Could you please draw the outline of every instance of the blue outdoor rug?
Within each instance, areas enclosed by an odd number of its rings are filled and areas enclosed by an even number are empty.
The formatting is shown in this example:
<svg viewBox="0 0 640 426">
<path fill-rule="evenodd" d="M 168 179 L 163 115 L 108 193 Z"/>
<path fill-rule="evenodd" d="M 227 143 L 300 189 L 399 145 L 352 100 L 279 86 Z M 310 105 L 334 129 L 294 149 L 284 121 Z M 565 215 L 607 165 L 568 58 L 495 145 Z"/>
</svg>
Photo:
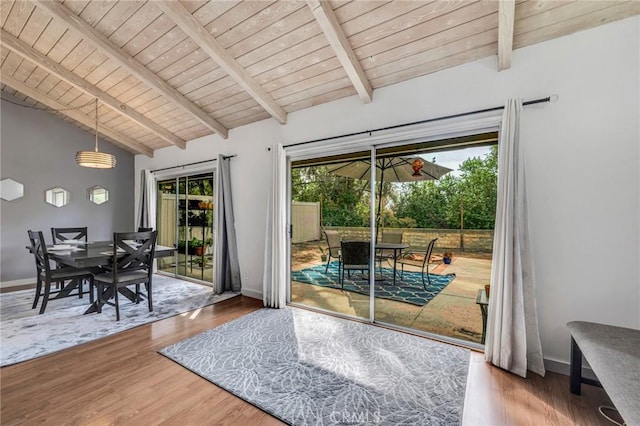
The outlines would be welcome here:
<svg viewBox="0 0 640 426">
<path fill-rule="evenodd" d="M 375 297 L 387 299 L 423 306 L 427 304 L 447 286 L 455 278 L 455 274 L 440 275 L 430 274 L 431 285 L 425 290 L 422 283 L 422 277 L 420 272 L 404 272 L 402 280 L 400 280 L 400 275 L 398 271 L 395 287 L 393 283 L 393 268 L 382 268 L 382 274 L 385 279 L 384 281 L 376 281 Z M 338 272 L 338 261 L 329 263 L 328 271 L 325 275 L 325 264 L 292 272 L 292 280 L 297 282 L 332 288 L 341 289 Z M 345 273 L 344 290 L 350 291 L 366 295 L 370 295 L 368 276 L 363 277 L 360 271 L 352 271 L 350 280 Z"/>
<path fill-rule="evenodd" d="M 396 331 L 294 308 L 262 309 L 162 349 L 160 353 L 202 377 L 289 424 L 298 426 L 361 425 L 430 425 L 453 426 L 461 423 L 470 354 L 469 350 Z"/>
</svg>

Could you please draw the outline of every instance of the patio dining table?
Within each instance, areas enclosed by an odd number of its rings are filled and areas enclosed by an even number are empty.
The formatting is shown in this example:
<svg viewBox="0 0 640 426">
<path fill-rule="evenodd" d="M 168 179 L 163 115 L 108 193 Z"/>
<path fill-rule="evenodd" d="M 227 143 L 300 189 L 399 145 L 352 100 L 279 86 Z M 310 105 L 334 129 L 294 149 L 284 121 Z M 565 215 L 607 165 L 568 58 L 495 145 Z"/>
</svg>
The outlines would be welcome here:
<svg viewBox="0 0 640 426">
<path fill-rule="evenodd" d="M 376 251 L 379 250 L 393 250 L 393 285 L 396 285 L 397 259 L 402 252 L 402 250 L 408 248 L 409 244 L 399 243 L 377 242 L 375 246 Z"/>
<path fill-rule="evenodd" d="M 57 249 L 56 246 L 47 246 L 48 253 L 50 259 L 58 263 L 78 268 L 88 269 L 95 273 L 104 272 L 103 267 L 108 266 L 112 258 L 113 241 L 95 241 L 79 244 L 70 244 L 68 249 Z M 155 258 L 173 256 L 177 248 L 172 247 L 156 245 L 155 254 Z M 78 286 L 77 280 L 72 280 L 59 293 L 58 297 L 65 297 Z M 125 287 L 119 289 L 119 292 L 132 301 L 135 301 L 135 294 L 130 290 Z M 98 308 L 99 298 L 85 312 L 85 314 L 97 312 Z"/>
</svg>

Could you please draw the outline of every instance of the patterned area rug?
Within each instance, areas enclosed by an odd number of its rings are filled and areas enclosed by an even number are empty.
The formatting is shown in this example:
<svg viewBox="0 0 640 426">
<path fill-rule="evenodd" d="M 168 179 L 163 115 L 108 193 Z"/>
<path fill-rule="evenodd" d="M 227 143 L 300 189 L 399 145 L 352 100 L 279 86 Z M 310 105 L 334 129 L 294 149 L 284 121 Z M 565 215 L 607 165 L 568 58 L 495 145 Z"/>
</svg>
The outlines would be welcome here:
<svg viewBox="0 0 640 426">
<path fill-rule="evenodd" d="M 402 280 L 400 280 L 400 275 L 398 271 L 395 286 L 393 284 L 393 268 L 382 268 L 383 281 L 376 281 L 376 297 L 399 301 L 420 306 L 426 305 L 448 285 L 455 278 L 455 274 L 440 275 L 430 274 L 431 284 L 424 289 L 420 272 L 404 272 Z M 338 261 L 329 263 L 328 271 L 325 275 L 325 265 L 318 265 L 313 267 L 292 272 L 292 280 L 303 283 L 333 288 L 341 289 L 338 272 Z M 368 277 L 363 278 L 360 271 L 352 271 L 350 280 L 345 274 L 344 290 L 369 295 L 370 291 Z"/>
<path fill-rule="evenodd" d="M 119 298 L 121 320 L 117 322 L 115 318 L 115 310 L 113 306 L 105 305 L 101 314 L 82 315 L 89 306 L 88 293 L 82 298 L 72 297 L 50 301 L 44 314 L 38 315 L 39 308 L 31 309 L 35 289 L 0 294 L 0 366 L 5 366 L 31 359 L 120 332 L 141 325 L 200 308 L 239 295 L 230 292 L 215 296 L 209 287 L 155 274 L 153 284 L 153 312 L 149 312 L 146 300 L 137 305 L 123 297 Z"/>
<path fill-rule="evenodd" d="M 391 425 L 460 425 L 470 355 L 469 350 L 374 326 L 289 307 L 284 309 L 263 309 L 163 349 L 161 353 L 204 378 L 286 422 L 295 425 L 374 424 Z"/>
</svg>

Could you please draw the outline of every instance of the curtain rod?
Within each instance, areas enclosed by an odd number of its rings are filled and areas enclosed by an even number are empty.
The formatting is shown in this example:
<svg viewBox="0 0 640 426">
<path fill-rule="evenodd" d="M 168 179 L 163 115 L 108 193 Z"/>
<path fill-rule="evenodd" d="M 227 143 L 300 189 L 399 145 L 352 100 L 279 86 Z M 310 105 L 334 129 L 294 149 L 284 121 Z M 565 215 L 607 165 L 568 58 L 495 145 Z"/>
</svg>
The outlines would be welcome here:
<svg viewBox="0 0 640 426">
<path fill-rule="evenodd" d="M 340 135 L 323 138 L 302 142 L 284 145 L 285 148 L 319 142 L 327 141 L 346 137 L 355 136 L 381 131 L 394 129 L 418 124 L 422 124 L 454 118 L 494 111 L 503 110 L 505 106 L 498 106 L 489 108 L 455 114 L 428 119 L 412 122 L 395 125 L 379 128 Z M 558 95 L 554 95 L 523 102 L 523 106 L 526 106 L 541 103 L 552 102 L 552 96 L 554 96 L 554 102 Z"/>
<path fill-rule="evenodd" d="M 182 168 L 194 165 L 196 165 L 209 162 L 217 161 L 217 159 L 211 159 L 207 160 L 204 160 L 196 162 L 189 163 L 181 165 L 163 168 L 159 169 L 151 170 L 152 173 L 160 171 L 163 171 L 178 168 Z M 224 156 L 221 158 L 226 159 L 237 157 L 236 153 L 235 155 Z"/>
</svg>

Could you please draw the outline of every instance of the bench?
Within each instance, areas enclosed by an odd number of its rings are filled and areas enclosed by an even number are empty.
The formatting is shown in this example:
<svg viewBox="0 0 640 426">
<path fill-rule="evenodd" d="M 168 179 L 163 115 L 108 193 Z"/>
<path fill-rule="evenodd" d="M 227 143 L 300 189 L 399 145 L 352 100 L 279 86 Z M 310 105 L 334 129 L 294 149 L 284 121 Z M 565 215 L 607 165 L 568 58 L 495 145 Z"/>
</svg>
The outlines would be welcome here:
<svg viewBox="0 0 640 426">
<path fill-rule="evenodd" d="M 580 394 L 581 383 L 602 386 L 627 425 L 640 425 L 640 330 L 580 321 L 574 321 L 567 324 L 571 334 L 571 350 L 570 389 L 573 394 Z M 593 380 L 582 377 L 582 359 L 583 355 L 590 365 L 598 380 Z"/>
</svg>

